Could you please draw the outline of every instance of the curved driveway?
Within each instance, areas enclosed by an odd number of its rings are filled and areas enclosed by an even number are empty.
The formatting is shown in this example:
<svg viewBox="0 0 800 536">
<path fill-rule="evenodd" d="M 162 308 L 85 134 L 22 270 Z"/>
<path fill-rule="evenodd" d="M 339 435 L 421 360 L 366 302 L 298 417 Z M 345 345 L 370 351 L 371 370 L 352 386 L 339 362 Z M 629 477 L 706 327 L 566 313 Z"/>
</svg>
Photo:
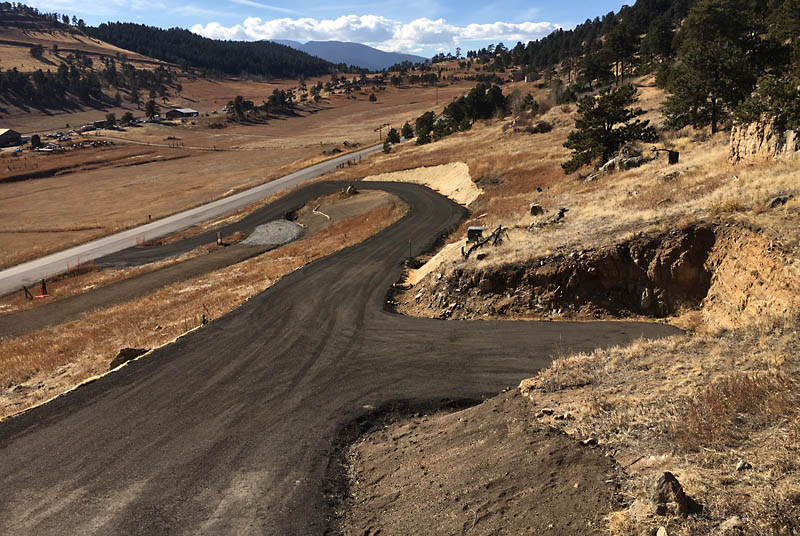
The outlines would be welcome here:
<svg viewBox="0 0 800 536">
<path fill-rule="evenodd" d="M 555 351 L 569 352 L 677 333 L 672 327 L 643 323 L 540 323 L 447 321 L 404 317 L 384 311 L 387 288 L 399 278 L 410 239 L 416 254 L 430 247 L 434 240 L 463 217 L 463 208 L 416 184 L 376 184 L 359 186 L 379 188 L 400 196 L 412 208 L 403 219 L 364 242 L 302 268 L 227 315 L 140 360 L 52 402 L 0 424 L 0 534 L 188 534 L 250 534 L 301 535 L 329 533 L 332 527 L 330 461 L 341 427 L 368 412 L 364 405 L 379 406 L 394 400 L 424 401 L 475 399 L 494 394 L 548 364 Z"/>
</svg>

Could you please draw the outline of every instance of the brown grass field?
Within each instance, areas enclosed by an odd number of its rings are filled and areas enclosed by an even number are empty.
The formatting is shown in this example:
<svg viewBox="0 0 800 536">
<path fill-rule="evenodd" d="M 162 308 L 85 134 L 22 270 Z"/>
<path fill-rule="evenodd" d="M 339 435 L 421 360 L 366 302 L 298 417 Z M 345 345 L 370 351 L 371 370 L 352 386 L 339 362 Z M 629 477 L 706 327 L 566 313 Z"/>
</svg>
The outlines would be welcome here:
<svg viewBox="0 0 800 536">
<path fill-rule="evenodd" d="M 343 143 L 365 145 L 378 142 L 377 125 L 388 123 L 397 126 L 436 106 L 437 88 L 391 89 L 381 92 L 377 103 L 368 102 L 368 94 L 358 94 L 356 100 L 336 95 L 316 107 L 310 107 L 298 117 L 272 119 L 265 125 L 231 125 L 223 129 L 207 128 L 205 119 L 178 125 L 150 124 L 128 128 L 122 132 L 105 130 L 76 138 L 73 142 L 111 140 L 114 146 L 73 150 L 61 154 L 25 153 L 17 157 L 6 151 L 0 159 L 0 267 L 5 267 L 145 222 L 149 216 L 157 219 L 262 183 L 323 159 L 322 151 L 337 148 L 347 150 Z M 191 83 L 185 84 L 183 95 L 194 100 L 226 102 L 237 93 L 256 100 L 256 92 L 264 99 L 276 84 L 230 81 L 217 83 L 198 81 L 197 99 Z M 53 122 L 52 128 L 63 128 L 60 119 L 31 114 L 17 117 L 22 132 L 34 132 L 24 126 Z M 467 89 L 468 85 L 462 84 L 439 88 L 439 107 Z M 18 179 L 37 174 L 52 176 L 22 181 Z"/>
</svg>

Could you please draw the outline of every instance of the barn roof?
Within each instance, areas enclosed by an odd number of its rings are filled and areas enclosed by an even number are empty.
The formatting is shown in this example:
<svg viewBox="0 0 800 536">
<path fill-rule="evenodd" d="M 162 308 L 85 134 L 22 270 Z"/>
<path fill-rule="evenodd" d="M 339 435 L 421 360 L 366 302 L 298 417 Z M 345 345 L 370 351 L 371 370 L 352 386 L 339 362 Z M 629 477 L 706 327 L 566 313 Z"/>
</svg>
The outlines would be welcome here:
<svg viewBox="0 0 800 536">
<path fill-rule="evenodd" d="M 196 110 L 189 108 L 179 108 L 172 110 L 178 112 L 186 114 L 196 113 L 200 113 Z"/>
</svg>

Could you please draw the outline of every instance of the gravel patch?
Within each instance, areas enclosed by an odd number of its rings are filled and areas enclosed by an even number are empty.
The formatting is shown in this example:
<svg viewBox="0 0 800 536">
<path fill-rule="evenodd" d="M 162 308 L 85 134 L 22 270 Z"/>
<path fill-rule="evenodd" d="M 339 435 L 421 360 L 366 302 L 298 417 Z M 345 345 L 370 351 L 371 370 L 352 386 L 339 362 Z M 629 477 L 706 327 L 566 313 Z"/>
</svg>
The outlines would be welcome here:
<svg viewBox="0 0 800 536">
<path fill-rule="evenodd" d="M 303 227 L 293 222 L 286 220 L 277 220 L 256 227 L 252 233 L 241 243 L 245 245 L 281 245 L 292 241 L 300 237 L 303 231 Z"/>
</svg>

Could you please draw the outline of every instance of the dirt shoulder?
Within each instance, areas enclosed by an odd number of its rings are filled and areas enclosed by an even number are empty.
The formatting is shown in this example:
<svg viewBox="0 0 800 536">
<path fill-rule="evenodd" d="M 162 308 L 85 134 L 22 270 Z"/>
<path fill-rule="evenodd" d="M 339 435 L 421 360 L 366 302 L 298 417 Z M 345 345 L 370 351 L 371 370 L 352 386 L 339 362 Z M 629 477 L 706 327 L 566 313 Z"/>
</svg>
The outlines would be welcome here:
<svg viewBox="0 0 800 536">
<path fill-rule="evenodd" d="M 429 534 L 604 534 L 604 517 L 623 506 L 617 492 L 619 467 L 599 449 L 580 445 L 556 430 L 538 422 L 527 399 L 514 390 L 473 407 L 454 413 L 429 415 L 418 413 L 411 417 L 404 417 L 365 434 L 350 449 L 349 456 L 354 469 L 350 475 L 350 506 L 341 521 L 341 532 L 346 535 L 411 534 L 423 532 Z"/>
</svg>

